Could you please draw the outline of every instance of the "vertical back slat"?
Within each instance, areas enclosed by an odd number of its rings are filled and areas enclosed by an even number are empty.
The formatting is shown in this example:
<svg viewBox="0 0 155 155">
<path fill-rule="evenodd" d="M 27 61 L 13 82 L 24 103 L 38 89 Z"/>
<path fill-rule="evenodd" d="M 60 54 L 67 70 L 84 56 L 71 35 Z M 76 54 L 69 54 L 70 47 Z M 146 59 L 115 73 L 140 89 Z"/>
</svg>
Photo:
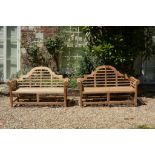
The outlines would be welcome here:
<svg viewBox="0 0 155 155">
<path fill-rule="evenodd" d="M 115 75 L 116 81 L 116 88 L 118 85 L 118 75 L 116 71 Z"/>
<path fill-rule="evenodd" d="M 94 87 L 96 87 L 96 72 L 94 75 Z"/>
<path fill-rule="evenodd" d="M 40 88 L 42 84 L 42 69 L 39 70 L 40 76 Z"/>
<path fill-rule="evenodd" d="M 107 87 L 107 70 L 105 66 L 105 87 Z"/>
<path fill-rule="evenodd" d="M 30 74 L 29 81 L 29 87 L 31 87 L 32 83 L 31 75 Z"/>
<path fill-rule="evenodd" d="M 51 87 L 53 87 L 53 76 L 51 74 Z"/>
</svg>

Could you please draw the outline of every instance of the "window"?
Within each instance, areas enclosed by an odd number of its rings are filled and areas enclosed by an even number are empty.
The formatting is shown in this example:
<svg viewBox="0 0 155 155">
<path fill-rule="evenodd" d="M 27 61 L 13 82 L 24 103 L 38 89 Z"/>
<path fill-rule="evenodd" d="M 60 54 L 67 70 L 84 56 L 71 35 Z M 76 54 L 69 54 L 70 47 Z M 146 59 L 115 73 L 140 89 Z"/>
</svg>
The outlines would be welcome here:
<svg viewBox="0 0 155 155">
<path fill-rule="evenodd" d="M 20 56 L 19 49 L 19 33 L 20 28 L 16 26 L 10 26 L 6 27 L 2 26 L 0 28 L 0 82 L 4 82 L 11 77 L 11 75 L 16 73 L 19 69 Z"/>
<path fill-rule="evenodd" d="M 68 73 L 70 73 L 77 69 L 79 66 L 79 62 L 82 56 L 81 57 L 82 47 L 84 47 L 86 44 L 86 40 L 83 34 L 80 30 L 80 27 L 76 26 L 71 26 L 69 27 L 65 27 L 65 33 L 66 33 L 68 37 L 67 46 L 64 50 L 60 57 L 60 68 L 61 72 Z"/>
</svg>

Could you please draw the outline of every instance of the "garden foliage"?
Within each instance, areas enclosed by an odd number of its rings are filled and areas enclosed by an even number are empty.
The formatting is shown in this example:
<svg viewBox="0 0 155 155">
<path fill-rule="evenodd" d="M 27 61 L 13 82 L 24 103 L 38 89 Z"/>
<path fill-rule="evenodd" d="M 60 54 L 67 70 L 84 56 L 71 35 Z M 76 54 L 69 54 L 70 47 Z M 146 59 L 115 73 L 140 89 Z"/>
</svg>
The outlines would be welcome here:
<svg viewBox="0 0 155 155">
<path fill-rule="evenodd" d="M 110 65 L 116 67 L 119 71 L 132 75 L 134 74 L 134 70 L 133 66 L 135 61 L 138 56 L 142 56 L 144 60 L 150 57 L 154 54 L 153 48 L 149 48 L 152 46 L 150 29 L 147 27 L 120 27 L 122 26 L 117 27 L 95 26 L 89 26 L 87 27 L 83 27 L 83 33 L 84 31 L 86 38 L 87 36 L 88 45 L 86 51 L 83 56 L 83 60 L 81 64 L 81 73 L 89 73 L 98 66 L 101 65 Z"/>
</svg>

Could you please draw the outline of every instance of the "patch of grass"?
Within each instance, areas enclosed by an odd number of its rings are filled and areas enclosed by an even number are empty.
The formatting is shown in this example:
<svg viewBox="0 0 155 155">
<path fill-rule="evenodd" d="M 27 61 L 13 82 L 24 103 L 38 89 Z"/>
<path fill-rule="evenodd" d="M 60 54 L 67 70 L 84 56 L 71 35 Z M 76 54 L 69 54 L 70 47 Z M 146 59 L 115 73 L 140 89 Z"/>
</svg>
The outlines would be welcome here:
<svg viewBox="0 0 155 155">
<path fill-rule="evenodd" d="M 154 127 L 151 127 L 145 124 L 144 125 L 140 125 L 136 128 L 139 129 L 155 129 Z"/>
</svg>

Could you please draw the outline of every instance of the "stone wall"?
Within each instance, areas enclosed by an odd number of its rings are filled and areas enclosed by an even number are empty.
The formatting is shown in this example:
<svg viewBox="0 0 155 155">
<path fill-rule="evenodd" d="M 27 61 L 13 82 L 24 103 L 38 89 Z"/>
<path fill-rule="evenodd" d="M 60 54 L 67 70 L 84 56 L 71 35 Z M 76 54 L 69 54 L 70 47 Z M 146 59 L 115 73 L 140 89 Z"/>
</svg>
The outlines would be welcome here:
<svg viewBox="0 0 155 155">
<path fill-rule="evenodd" d="M 30 42 L 42 42 L 43 40 L 44 39 L 48 37 L 52 37 L 53 35 L 57 33 L 59 27 L 57 26 L 22 26 L 21 29 L 21 48 L 26 48 Z"/>
<path fill-rule="evenodd" d="M 26 69 L 29 63 L 27 61 L 26 50 L 30 43 L 37 43 L 37 44 L 41 49 L 42 51 L 46 53 L 46 49 L 43 45 L 44 38 L 45 39 L 49 37 L 51 37 L 57 33 L 59 28 L 58 26 L 22 26 L 21 29 L 21 67 L 20 67 L 22 71 Z"/>
</svg>

